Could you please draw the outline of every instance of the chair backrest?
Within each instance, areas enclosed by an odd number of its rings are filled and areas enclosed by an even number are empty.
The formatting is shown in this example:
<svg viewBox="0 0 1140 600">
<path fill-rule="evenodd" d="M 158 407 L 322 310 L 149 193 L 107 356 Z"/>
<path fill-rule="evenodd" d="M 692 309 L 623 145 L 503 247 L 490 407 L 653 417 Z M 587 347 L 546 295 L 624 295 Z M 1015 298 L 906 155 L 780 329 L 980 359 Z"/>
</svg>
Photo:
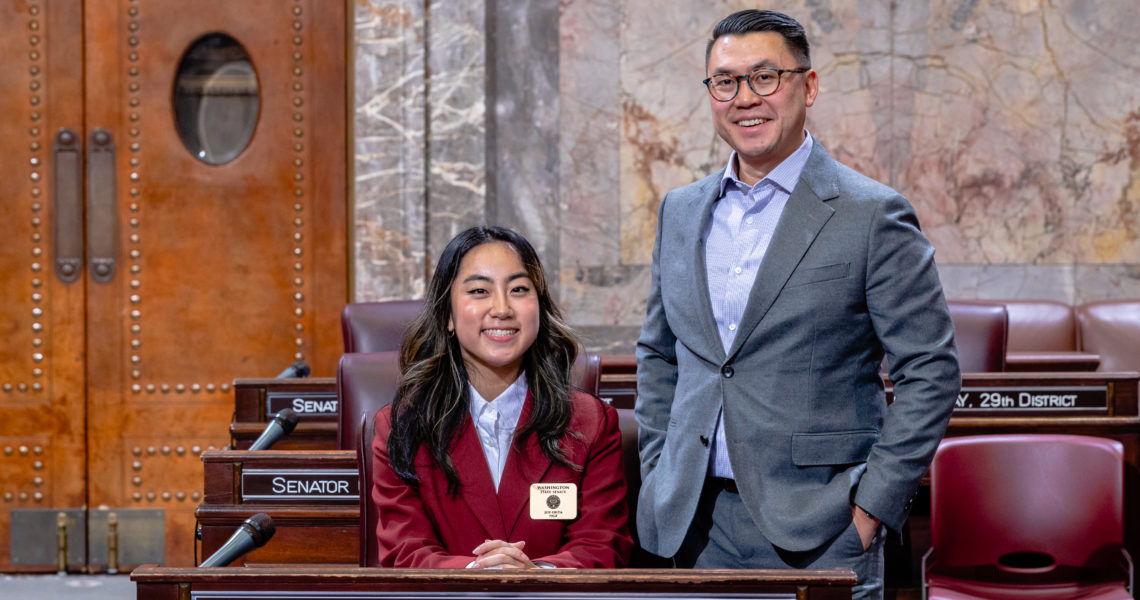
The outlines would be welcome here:
<svg viewBox="0 0 1140 600">
<path fill-rule="evenodd" d="M 341 312 L 341 323 L 345 353 L 366 352 L 381 352 L 399 349 L 407 328 L 419 314 L 423 305 L 423 300 L 395 300 L 391 301 L 348 303 Z"/>
<path fill-rule="evenodd" d="M 372 465 L 371 443 L 375 434 L 374 419 L 377 412 L 394 400 L 400 375 L 398 351 L 370 353 L 349 353 L 342 355 L 337 372 L 337 390 L 340 407 L 338 427 L 338 448 L 357 451 L 360 489 L 360 566 L 379 566 L 378 552 L 375 534 L 378 522 L 377 512 L 371 503 Z M 597 355 L 581 353 L 571 373 L 571 384 L 597 396 L 600 376 L 600 360 Z M 633 452 L 636 459 L 636 423 L 633 427 Z"/>
<path fill-rule="evenodd" d="M 1082 351 L 1099 354 L 1101 359 L 1098 371 L 1140 371 L 1140 300 L 1116 300 L 1087 303 L 1075 308 L 1078 324 L 1079 347 Z"/>
<path fill-rule="evenodd" d="M 391 351 L 378 353 L 354 353 L 342 355 L 337 372 L 337 388 L 340 407 L 338 430 L 338 449 L 356 449 L 360 490 L 360 515 L 359 524 L 360 566 L 379 566 L 376 538 L 378 515 L 371 503 L 372 460 L 371 443 L 375 433 L 374 420 L 376 413 L 394 400 L 399 374 L 399 352 Z"/>
<path fill-rule="evenodd" d="M 1008 352 L 1058 351 L 1077 351 L 1077 330 L 1076 319 L 1073 307 L 1068 304 L 1049 300 L 1033 300 L 1018 299 L 998 301 L 1006 307 L 1009 323 Z"/>
<path fill-rule="evenodd" d="M 1051 555 L 1058 565 L 1089 566 L 1112 564 L 1118 560 L 1123 538 L 1123 445 L 1115 440 L 1094 437 L 1065 435 L 1011 434 L 956 437 L 942 441 L 931 466 L 931 536 L 937 570 L 984 565 L 1006 565 L 996 571 L 1016 572 L 1004 558 L 1036 553 Z"/>
<path fill-rule="evenodd" d="M 1009 324 L 1006 308 L 1003 304 L 978 301 L 956 301 L 948 301 L 949 312 L 955 329 L 955 339 L 961 371 L 966 372 L 1000 372 L 1005 370 L 1005 358 L 1007 350 Z"/>
</svg>

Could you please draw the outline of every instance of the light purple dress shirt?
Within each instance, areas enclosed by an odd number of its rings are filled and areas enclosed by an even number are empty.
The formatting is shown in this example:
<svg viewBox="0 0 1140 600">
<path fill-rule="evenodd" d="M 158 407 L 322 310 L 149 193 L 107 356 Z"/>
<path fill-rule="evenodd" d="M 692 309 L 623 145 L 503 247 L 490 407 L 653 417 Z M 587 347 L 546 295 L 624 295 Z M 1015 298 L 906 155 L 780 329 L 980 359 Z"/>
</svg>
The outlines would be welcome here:
<svg viewBox="0 0 1140 600">
<path fill-rule="evenodd" d="M 758 272 L 786 203 L 806 164 L 813 145 L 812 137 L 805 132 L 805 140 L 797 150 L 777 166 L 755 185 L 750 187 L 739 180 L 735 170 L 736 152 L 731 155 L 721 183 L 721 191 L 705 233 L 705 262 L 710 299 L 719 335 L 726 354 L 732 344 Z M 717 429 L 711 446 L 709 472 L 712 476 L 734 478 L 726 444 L 722 409 L 717 421 Z"/>
</svg>

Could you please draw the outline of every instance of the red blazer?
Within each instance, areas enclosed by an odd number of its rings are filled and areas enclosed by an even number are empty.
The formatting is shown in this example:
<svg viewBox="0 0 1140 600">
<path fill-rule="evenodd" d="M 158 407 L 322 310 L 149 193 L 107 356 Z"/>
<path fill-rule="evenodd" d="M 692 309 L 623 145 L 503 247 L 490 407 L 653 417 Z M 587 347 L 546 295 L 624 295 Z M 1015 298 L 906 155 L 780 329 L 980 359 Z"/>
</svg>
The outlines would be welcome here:
<svg viewBox="0 0 1140 600">
<path fill-rule="evenodd" d="M 377 531 L 380 562 L 385 567 L 416 568 L 465 568 L 474 558 L 473 549 L 486 540 L 527 541 L 523 550 L 532 561 L 546 561 L 558 567 L 584 568 L 625 566 L 633 546 L 627 525 L 626 487 L 620 446 L 621 438 L 616 410 L 590 395 L 575 391 L 571 393 L 572 413 L 569 432 L 559 443 L 570 462 L 583 466 L 580 472 L 552 463 L 540 450 L 535 435 L 528 436 L 523 451 L 512 445 L 496 494 L 487 463 L 470 415 L 466 414 L 451 453 L 462 486 L 458 498 L 448 495 L 446 477 L 434 464 L 426 448 L 420 447 L 413 464 L 420 479 L 418 489 L 405 484 L 390 466 L 387 443 L 391 427 L 390 407 L 383 408 L 376 416 L 376 435 L 373 441 L 373 484 L 371 495 L 379 516 Z M 539 482 L 575 483 L 578 489 L 578 518 L 568 521 L 530 519 L 530 484 Z M 529 391 L 519 419 L 520 428 L 531 411 L 532 399 Z"/>
</svg>

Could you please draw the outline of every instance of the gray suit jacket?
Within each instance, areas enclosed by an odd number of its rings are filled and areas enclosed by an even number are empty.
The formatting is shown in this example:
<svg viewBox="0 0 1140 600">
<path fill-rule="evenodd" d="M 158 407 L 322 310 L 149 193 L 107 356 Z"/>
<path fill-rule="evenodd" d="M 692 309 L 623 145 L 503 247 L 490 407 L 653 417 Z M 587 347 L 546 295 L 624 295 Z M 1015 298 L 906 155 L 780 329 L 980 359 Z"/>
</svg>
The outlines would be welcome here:
<svg viewBox="0 0 1140 600">
<path fill-rule="evenodd" d="M 921 233 L 912 206 L 896 192 L 838 163 L 816 142 L 805 168 L 786 205 L 756 279 L 731 349 L 725 354 L 715 323 L 708 292 L 702 237 L 719 191 L 720 172 L 668 193 L 660 204 L 647 317 L 637 346 L 640 453 L 643 480 L 636 517 L 640 541 L 647 550 L 663 556 L 675 555 L 693 518 L 706 472 L 718 414 L 723 406 L 728 453 L 744 504 L 761 532 L 775 545 L 796 552 L 820 547 L 850 524 L 852 500 L 896 531 L 904 521 L 916 489 L 945 430 L 961 382 L 951 321 L 933 260 L 934 250 Z M 888 409 L 879 372 L 884 351 L 889 360 L 896 398 Z"/>
</svg>

